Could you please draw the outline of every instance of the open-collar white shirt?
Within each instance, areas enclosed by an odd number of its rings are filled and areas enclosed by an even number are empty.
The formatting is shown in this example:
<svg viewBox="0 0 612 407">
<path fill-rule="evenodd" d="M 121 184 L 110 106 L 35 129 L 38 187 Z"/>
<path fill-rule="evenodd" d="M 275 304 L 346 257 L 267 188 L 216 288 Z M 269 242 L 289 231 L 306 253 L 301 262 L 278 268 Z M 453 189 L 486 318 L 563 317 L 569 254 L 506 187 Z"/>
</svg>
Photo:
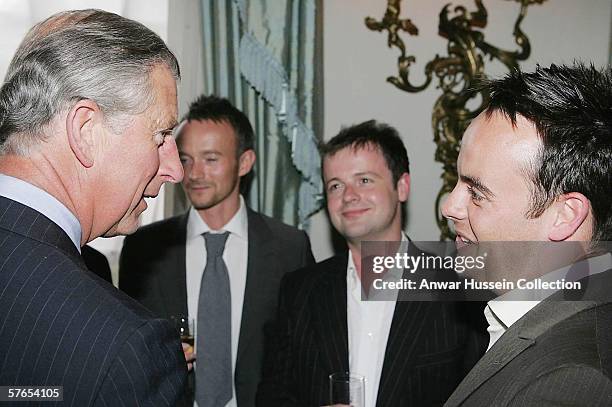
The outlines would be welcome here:
<svg viewBox="0 0 612 407">
<path fill-rule="evenodd" d="M 222 255 L 229 274 L 231 299 L 231 323 L 232 377 L 234 376 L 240 331 L 247 273 L 248 253 L 248 222 L 246 206 L 243 197 L 240 195 L 240 207 L 230 221 L 219 230 L 212 230 L 193 207 L 189 211 L 187 224 L 186 249 L 186 279 L 188 310 L 189 318 L 197 322 L 198 303 L 201 279 L 206 265 L 207 254 L 203 234 L 207 232 L 214 233 L 230 232 Z M 233 396 L 226 406 L 231 407 L 236 407 L 236 396 L 234 384 L 232 382 Z M 195 335 L 197 336 L 197 327 Z"/>
<path fill-rule="evenodd" d="M 350 372 L 365 376 L 365 407 L 371 407 L 375 406 L 386 350 L 387 343 L 392 322 L 396 303 L 395 301 L 362 301 L 362 287 L 353 258 L 353 253 L 349 251 L 346 277 L 347 285 L 347 316 L 349 363 Z M 402 232 L 402 250 L 407 250 L 408 239 Z"/>
<path fill-rule="evenodd" d="M 486 318 L 489 325 L 487 329 L 490 336 L 490 341 L 487 350 L 488 351 L 494 344 L 508 329 L 541 301 L 531 301 L 527 300 L 521 301 L 506 300 L 514 295 L 516 290 L 512 290 L 488 302 L 484 312 Z M 608 253 L 602 255 L 586 259 L 581 261 L 588 263 L 586 267 L 578 267 L 578 269 L 589 270 L 590 275 L 596 274 L 612 268 L 612 254 Z M 542 281 L 554 281 L 566 276 L 569 269 L 575 265 L 568 265 L 566 267 L 556 270 L 541 277 Z M 586 275 L 576 275 L 575 280 L 588 276 Z"/>
</svg>

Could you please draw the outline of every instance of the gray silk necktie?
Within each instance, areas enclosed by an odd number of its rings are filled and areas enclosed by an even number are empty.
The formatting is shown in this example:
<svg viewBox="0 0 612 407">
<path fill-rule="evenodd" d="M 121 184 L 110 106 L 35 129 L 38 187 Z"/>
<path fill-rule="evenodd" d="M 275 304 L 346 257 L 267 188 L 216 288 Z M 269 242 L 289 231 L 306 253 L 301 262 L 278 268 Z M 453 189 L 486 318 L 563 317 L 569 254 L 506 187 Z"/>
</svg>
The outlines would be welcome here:
<svg viewBox="0 0 612 407">
<path fill-rule="evenodd" d="M 198 305 L 196 381 L 196 393 L 195 397 L 199 407 L 223 407 L 232 399 L 231 316 L 231 298 L 229 277 L 227 268 L 222 258 L 223 252 L 229 232 L 220 234 L 204 233 L 207 253 L 207 261 L 201 282 Z"/>
</svg>

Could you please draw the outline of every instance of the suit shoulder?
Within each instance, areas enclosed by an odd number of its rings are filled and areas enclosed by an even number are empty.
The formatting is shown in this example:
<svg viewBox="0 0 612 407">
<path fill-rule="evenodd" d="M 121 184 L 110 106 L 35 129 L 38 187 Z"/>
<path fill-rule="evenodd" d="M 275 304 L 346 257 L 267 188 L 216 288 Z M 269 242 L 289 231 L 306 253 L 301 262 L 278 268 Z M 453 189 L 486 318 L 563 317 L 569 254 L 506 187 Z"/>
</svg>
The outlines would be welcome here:
<svg viewBox="0 0 612 407">
<path fill-rule="evenodd" d="M 160 220 L 138 228 L 138 230 L 132 235 L 144 235 L 152 233 L 156 233 L 173 229 L 180 226 L 186 219 L 187 214 L 183 214 L 175 216 L 166 219 Z"/>
<path fill-rule="evenodd" d="M 79 269 L 74 274 L 74 279 L 79 282 L 78 286 L 84 290 L 81 294 L 73 293 L 68 300 L 73 299 L 78 302 L 83 301 L 83 306 L 90 307 L 85 302 L 95 304 L 97 313 L 95 314 L 105 315 L 110 319 L 116 318 L 122 320 L 127 326 L 132 325 L 136 326 L 144 323 L 148 320 L 154 320 L 154 315 L 143 306 L 132 298 L 109 283 L 88 270 L 83 269 L 78 265 L 72 262 L 71 269 Z M 87 292 L 87 297 L 83 294 Z"/>
<path fill-rule="evenodd" d="M 290 237 L 299 238 L 303 238 L 306 233 L 296 227 L 286 224 L 281 221 L 258 212 L 254 212 L 256 216 L 259 216 L 275 235 L 279 235 L 285 238 Z"/>
<path fill-rule="evenodd" d="M 118 318 L 124 320 L 127 324 L 131 321 L 137 324 L 141 324 L 147 319 L 153 319 L 153 315 L 144 307 L 127 295 L 77 262 L 62 251 L 52 246 L 48 246 L 38 269 L 41 273 L 52 272 L 53 278 L 44 279 L 47 286 L 40 286 L 41 290 L 55 288 L 54 295 L 62 298 L 62 302 L 69 303 L 74 301 L 74 306 L 83 309 L 90 309 L 95 316 L 105 315 L 109 318 Z"/>
<path fill-rule="evenodd" d="M 330 274 L 332 275 L 339 274 L 346 275 L 347 259 L 346 254 L 341 254 L 327 259 L 315 264 L 310 265 L 291 272 L 286 273 L 284 277 L 282 286 L 287 290 L 300 289 L 311 286 L 315 286 L 323 279 L 327 278 Z"/>
<path fill-rule="evenodd" d="M 137 231 L 130 235 L 126 236 L 126 241 L 136 242 L 148 240 L 158 240 L 160 237 L 167 236 L 172 233 L 175 233 L 179 228 L 184 227 L 184 223 L 186 220 L 186 214 L 176 216 L 162 220 L 140 227 Z"/>
</svg>

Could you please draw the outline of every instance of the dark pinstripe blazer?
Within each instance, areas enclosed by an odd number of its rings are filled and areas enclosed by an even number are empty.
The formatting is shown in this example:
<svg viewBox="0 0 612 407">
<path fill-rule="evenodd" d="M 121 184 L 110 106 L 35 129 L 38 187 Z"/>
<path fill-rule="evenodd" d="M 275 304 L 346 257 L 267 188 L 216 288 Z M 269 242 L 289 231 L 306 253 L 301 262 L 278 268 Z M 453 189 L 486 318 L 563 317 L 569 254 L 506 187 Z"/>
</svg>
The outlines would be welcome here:
<svg viewBox="0 0 612 407">
<path fill-rule="evenodd" d="M 562 406 L 612 406 L 612 269 L 581 280 L 584 291 L 580 297 L 574 293 L 560 292 L 540 303 L 509 328 L 469 373 L 447 402 L 445 406 Z M 566 301 L 573 299 L 581 301 Z"/>
<path fill-rule="evenodd" d="M 314 263 L 308 237 L 304 232 L 247 208 L 248 226 L 248 246 L 247 275 L 234 379 L 238 407 L 252 407 L 255 402 L 255 396 L 260 379 L 264 341 L 263 336 L 263 326 L 274 319 L 280 281 L 285 273 Z M 120 262 L 120 288 L 151 310 L 155 315 L 165 318 L 175 315 L 187 315 L 187 299 L 185 253 L 188 213 L 145 226 L 125 239 Z M 193 405 L 193 375 L 189 374 L 188 398 L 184 405 Z"/>
<path fill-rule="evenodd" d="M 151 314 L 133 300 L 87 270 L 76 248 L 64 231 L 39 212 L 7 198 L 0 197 L 0 385 L 61 385 L 64 389 L 62 406 L 172 406 L 183 391 L 186 373 L 185 364 L 178 338 L 168 322 L 153 318 Z"/>
<path fill-rule="evenodd" d="M 313 266 L 286 275 L 281 284 L 277 326 L 267 332 L 263 381 L 258 388 L 258 406 L 320 406 L 329 404 L 329 377 L 331 373 L 349 370 L 348 351 L 346 279 L 347 252 Z M 466 318 L 472 314 L 470 309 L 463 310 L 456 303 L 400 302 L 396 305 L 388 340 L 376 403 L 377 407 L 404 406 L 441 406 L 461 380 L 486 349 L 485 331 L 481 313 L 473 320 Z M 479 313 L 482 307 L 478 307 L 474 312 Z"/>
</svg>

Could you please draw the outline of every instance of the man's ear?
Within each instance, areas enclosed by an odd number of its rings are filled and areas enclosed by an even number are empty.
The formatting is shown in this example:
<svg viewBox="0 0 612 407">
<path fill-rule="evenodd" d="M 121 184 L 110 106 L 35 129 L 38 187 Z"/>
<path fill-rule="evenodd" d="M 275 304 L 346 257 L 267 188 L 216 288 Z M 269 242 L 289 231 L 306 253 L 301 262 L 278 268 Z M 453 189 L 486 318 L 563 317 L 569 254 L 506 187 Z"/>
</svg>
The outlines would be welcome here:
<svg viewBox="0 0 612 407">
<path fill-rule="evenodd" d="M 568 239 L 576 233 L 585 222 L 590 212 L 591 208 L 590 202 L 582 193 L 572 192 L 560 196 L 554 204 L 555 206 L 554 222 L 548 236 L 551 241 L 563 241 Z"/>
<path fill-rule="evenodd" d="M 255 153 L 252 149 L 248 149 L 241 154 L 239 158 L 239 176 L 242 177 L 250 172 L 254 164 L 256 157 Z"/>
<path fill-rule="evenodd" d="M 69 145 L 75 156 L 84 167 L 89 168 L 93 166 L 94 162 L 95 117 L 101 113 L 99 106 L 92 100 L 84 99 L 77 102 L 70 110 L 66 118 L 66 128 Z"/>
<path fill-rule="evenodd" d="M 400 202 L 404 202 L 408 200 L 409 195 L 410 191 L 410 175 L 407 173 L 403 173 L 400 177 L 398 181 L 396 186 L 398 193 L 398 198 Z"/>
</svg>

